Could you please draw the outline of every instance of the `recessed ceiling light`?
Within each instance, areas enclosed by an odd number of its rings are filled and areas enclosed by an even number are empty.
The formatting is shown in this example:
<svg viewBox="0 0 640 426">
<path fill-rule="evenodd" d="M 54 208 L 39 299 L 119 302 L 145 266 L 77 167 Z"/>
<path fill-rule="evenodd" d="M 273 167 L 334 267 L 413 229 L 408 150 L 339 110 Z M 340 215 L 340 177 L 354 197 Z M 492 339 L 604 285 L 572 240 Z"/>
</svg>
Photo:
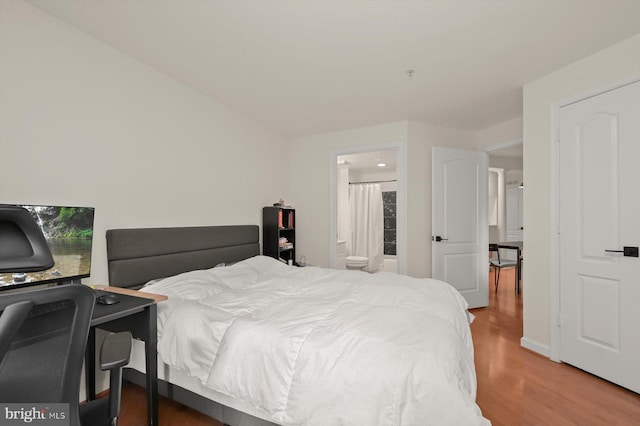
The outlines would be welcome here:
<svg viewBox="0 0 640 426">
<path fill-rule="evenodd" d="M 381 162 L 376 165 L 379 167 L 385 167 L 386 165 L 386 163 Z"/>
</svg>

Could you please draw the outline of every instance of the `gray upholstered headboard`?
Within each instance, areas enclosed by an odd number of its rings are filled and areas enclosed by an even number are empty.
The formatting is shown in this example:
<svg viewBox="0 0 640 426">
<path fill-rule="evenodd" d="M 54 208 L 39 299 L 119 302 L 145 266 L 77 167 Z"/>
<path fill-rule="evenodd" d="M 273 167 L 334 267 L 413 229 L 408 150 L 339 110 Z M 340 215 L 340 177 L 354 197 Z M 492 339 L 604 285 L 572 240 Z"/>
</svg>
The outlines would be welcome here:
<svg viewBox="0 0 640 426">
<path fill-rule="evenodd" d="M 121 287 L 138 288 L 153 279 L 162 278 L 193 270 L 208 269 L 218 264 L 236 262 L 260 254 L 259 237 L 259 229 L 257 225 L 237 225 L 233 226 L 223 226 L 164 228 L 121 229 L 106 230 L 109 285 Z"/>
</svg>

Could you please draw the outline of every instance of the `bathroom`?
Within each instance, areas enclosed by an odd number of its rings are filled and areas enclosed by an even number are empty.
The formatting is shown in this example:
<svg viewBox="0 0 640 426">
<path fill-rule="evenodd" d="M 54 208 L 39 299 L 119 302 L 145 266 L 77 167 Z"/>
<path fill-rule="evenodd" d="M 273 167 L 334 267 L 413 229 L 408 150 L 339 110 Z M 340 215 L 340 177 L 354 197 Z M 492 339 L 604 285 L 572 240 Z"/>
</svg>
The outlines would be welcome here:
<svg viewBox="0 0 640 426">
<path fill-rule="evenodd" d="M 335 255 L 335 268 L 340 269 L 361 269 L 371 273 L 380 272 L 398 272 L 397 251 L 397 211 L 396 207 L 397 195 L 397 179 L 396 150 L 385 150 L 364 152 L 337 156 L 336 183 L 336 231 L 337 237 Z"/>
</svg>

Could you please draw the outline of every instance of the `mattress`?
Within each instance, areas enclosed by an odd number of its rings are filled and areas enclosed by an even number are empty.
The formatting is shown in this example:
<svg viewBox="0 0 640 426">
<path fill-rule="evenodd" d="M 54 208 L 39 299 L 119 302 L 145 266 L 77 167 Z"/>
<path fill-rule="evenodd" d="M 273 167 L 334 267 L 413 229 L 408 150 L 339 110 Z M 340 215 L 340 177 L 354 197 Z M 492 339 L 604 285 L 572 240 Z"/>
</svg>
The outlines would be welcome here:
<svg viewBox="0 0 640 426">
<path fill-rule="evenodd" d="M 488 425 L 475 401 L 476 383 L 472 343 L 465 301 L 453 287 L 439 280 L 413 278 L 389 273 L 370 274 L 359 271 L 291 267 L 268 257 L 257 256 L 230 266 L 187 273 L 157 281 L 145 287 L 145 291 L 167 295 L 170 299 L 158 305 L 158 336 L 159 378 L 256 417 L 284 425 Z M 130 366 L 144 373 L 144 349 L 136 344 Z"/>
</svg>

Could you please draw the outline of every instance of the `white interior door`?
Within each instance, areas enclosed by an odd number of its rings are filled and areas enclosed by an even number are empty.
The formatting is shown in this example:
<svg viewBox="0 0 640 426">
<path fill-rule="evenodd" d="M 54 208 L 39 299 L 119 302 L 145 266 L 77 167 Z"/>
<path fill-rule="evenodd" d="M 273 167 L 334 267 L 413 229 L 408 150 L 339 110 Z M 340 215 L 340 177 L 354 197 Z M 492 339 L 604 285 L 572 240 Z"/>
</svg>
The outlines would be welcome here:
<svg viewBox="0 0 640 426">
<path fill-rule="evenodd" d="M 471 308 L 488 306 L 488 156 L 486 152 L 460 150 L 436 147 L 432 151 L 432 255 L 433 277 L 447 282 L 456 288 L 465 297 Z"/>
<path fill-rule="evenodd" d="M 560 108 L 559 176 L 560 182 L 560 310 L 561 360 L 640 393 L 640 258 L 631 256 L 634 249 L 628 249 L 626 254 L 606 251 L 640 246 L 640 198 L 638 190 L 640 177 L 640 81 L 627 86 Z"/>
</svg>

